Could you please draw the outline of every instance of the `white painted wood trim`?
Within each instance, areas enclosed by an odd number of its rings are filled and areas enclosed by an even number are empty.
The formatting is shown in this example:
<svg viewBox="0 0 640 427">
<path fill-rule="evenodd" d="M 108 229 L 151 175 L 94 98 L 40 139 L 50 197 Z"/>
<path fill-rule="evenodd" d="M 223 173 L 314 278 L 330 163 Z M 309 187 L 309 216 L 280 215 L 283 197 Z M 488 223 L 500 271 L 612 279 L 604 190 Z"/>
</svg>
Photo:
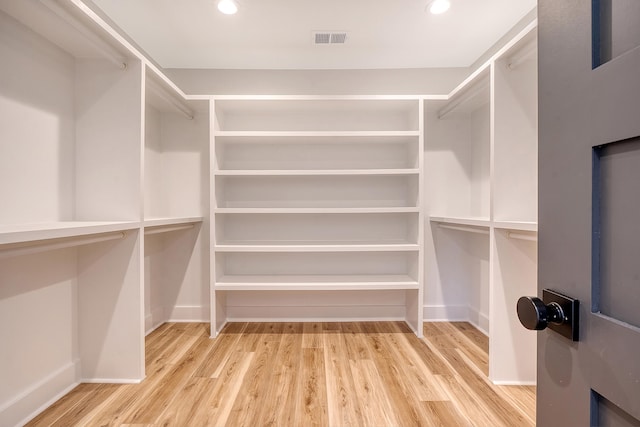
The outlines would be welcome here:
<svg viewBox="0 0 640 427">
<path fill-rule="evenodd" d="M 79 366 L 80 361 L 75 361 L 63 366 L 21 392 L 11 399 L 0 406 L 0 425 L 5 426 L 23 425 L 70 391 L 79 384 L 78 378 Z"/>
<path fill-rule="evenodd" d="M 51 239 L 62 238 L 69 238 L 94 234 L 134 230 L 139 228 L 140 222 L 134 221 L 98 222 L 96 221 L 65 221 L 61 222 L 26 224 L 17 224 L 0 226 L 0 245 L 28 242 Z"/>
</svg>

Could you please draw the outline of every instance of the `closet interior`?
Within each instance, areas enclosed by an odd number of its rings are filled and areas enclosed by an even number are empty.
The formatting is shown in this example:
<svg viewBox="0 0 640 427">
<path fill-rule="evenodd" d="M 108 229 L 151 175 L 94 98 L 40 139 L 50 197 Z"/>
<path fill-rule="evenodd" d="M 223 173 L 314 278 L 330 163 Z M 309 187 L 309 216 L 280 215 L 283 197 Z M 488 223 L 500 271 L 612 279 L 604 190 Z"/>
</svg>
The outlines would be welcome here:
<svg viewBox="0 0 640 427">
<path fill-rule="evenodd" d="M 530 383 L 535 381 L 535 335 L 521 328 L 514 311 L 516 298 L 536 294 L 537 131 L 535 21 L 449 94 L 386 96 L 371 95 L 255 96 L 185 95 L 163 72 L 82 1 L 0 1 L 0 48 L 4 62 L 0 87 L 0 195 L 3 201 L 0 219 L 0 425 L 14 425 L 28 419 L 81 382 L 136 383 L 145 378 L 144 336 L 166 321 L 210 321 L 213 339 L 226 322 L 238 320 L 403 320 L 421 337 L 423 321 L 468 320 L 490 336 L 490 379 L 498 383 Z"/>
</svg>

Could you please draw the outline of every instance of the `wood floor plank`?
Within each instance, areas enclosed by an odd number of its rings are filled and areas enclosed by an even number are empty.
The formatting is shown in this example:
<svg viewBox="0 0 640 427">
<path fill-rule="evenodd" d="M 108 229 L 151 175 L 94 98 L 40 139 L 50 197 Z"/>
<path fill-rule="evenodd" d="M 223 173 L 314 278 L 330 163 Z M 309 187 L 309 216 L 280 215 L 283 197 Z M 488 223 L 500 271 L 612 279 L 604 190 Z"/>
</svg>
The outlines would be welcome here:
<svg viewBox="0 0 640 427">
<path fill-rule="evenodd" d="M 368 345 L 363 335 L 364 334 L 358 323 L 359 322 L 346 322 L 341 324 L 341 332 L 344 337 L 344 341 L 347 357 L 351 360 L 358 360 L 371 359 L 371 354 L 368 348 Z"/>
<path fill-rule="evenodd" d="M 194 372 L 200 361 L 208 352 L 210 346 L 212 345 L 209 339 L 200 339 L 197 337 L 191 337 L 196 339 L 184 353 L 183 357 L 179 360 L 153 390 L 148 396 L 146 404 L 141 406 L 127 417 L 125 421 L 129 423 L 154 423 L 162 414 L 176 395 L 175 390 L 180 390 L 191 376 Z M 192 343 L 191 338 L 187 342 Z"/>
<path fill-rule="evenodd" d="M 274 355 L 278 349 L 279 342 L 271 340 L 259 340 L 256 346 L 253 361 L 246 372 L 243 381 L 228 418 L 227 424 L 231 426 L 255 426 L 260 425 L 260 411 L 262 405 L 269 405 L 274 397 L 268 394 L 269 383 L 268 379 L 274 364 Z"/>
<path fill-rule="evenodd" d="M 506 426 L 501 421 L 497 419 L 484 402 L 469 387 L 465 387 L 464 380 L 457 375 L 439 375 L 435 377 L 449 395 L 452 403 L 465 419 L 471 420 L 473 426 L 510 427 L 515 426 Z"/>
<path fill-rule="evenodd" d="M 529 420 L 508 402 L 504 401 L 498 394 L 492 385 L 488 384 L 488 380 L 466 363 L 460 351 L 456 349 L 442 349 L 444 355 L 456 368 L 456 370 L 464 382 L 464 386 L 472 389 L 476 397 L 474 400 L 483 402 L 489 409 L 492 413 L 494 418 L 500 421 L 501 424 L 507 426 L 524 426 L 529 425 Z"/>
<path fill-rule="evenodd" d="M 216 339 L 210 339 L 208 325 L 201 323 L 164 324 L 147 336 L 147 376 L 141 384 L 114 385 L 86 384 L 78 386 L 27 425 L 44 426 L 182 427 L 237 426 L 461 426 L 490 427 L 535 426 L 535 387 L 495 386 L 488 379 L 485 371 L 488 347 L 487 337 L 468 323 L 427 323 L 424 327 L 424 339 L 418 339 L 404 322 L 385 322 L 245 323 L 228 323 Z"/>
<path fill-rule="evenodd" d="M 228 323 L 224 329 L 214 341 L 208 355 L 205 357 L 203 362 L 198 368 L 194 374 L 194 376 L 205 378 L 218 378 L 223 368 L 231 353 L 235 350 L 237 342 L 239 341 L 242 334 L 248 323 Z"/>
<path fill-rule="evenodd" d="M 303 324 L 303 342 L 302 344 L 303 348 L 322 348 L 323 339 L 322 341 L 323 326 L 321 322 L 307 322 Z"/>
<path fill-rule="evenodd" d="M 300 373 L 300 389 L 299 398 L 296 403 L 296 408 L 295 425 L 304 426 L 324 426 L 328 425 L 327 391 L 327 383 L 325 367 L 324 350 L 320 348 L 311 347 L 302 349 L 302 353 L 303 361 Z"/>
<path fill-rule="evenodd" d="M 199 418 L 206 413 L 207 400 L 212 394 L 217 380 L 209 378 L 191 377 L 179 392 L 180 399 L 173 399 L 166 409 L 153 425 L 158 426 L 166 427 L 179 426 L 205 426 L 206 418 L 204 421 Z"/>
<path fill-rule="evenodd" d="M 428 415 L 428 419 L 431 425 L 435 427 L 469 426 L 475 425 L 472 421 L 464 416 L 455 406 L 451 401 L 430 401 L 422 403 L 424 406 Z"/>
<path fill-rule="evenodd" d="M 80 384 L 60 399 L 53 404 L 46 410 L 27 423 L 26 426 L 31 427 L 41 427 L 50 426 L 56 422 L 60 417 L 73 410 L 74 407 L 80 405 L 94 393 L 100 386 L 99 384 Z"/>
<path fill-rule="evenodd" d="M 302 361 L 300 355 L 302 348 L 302 334 L 303 328 L 302 323 L 289 323 L 280 329 L 281 335 L 278 350 L 274 357 L 272 369 L 265 380 L 267 401 L 259 412 L 254 425 L 269 426 L 295 426 L 295 421 L 297 397 L 300 392 L 300 373 Z"/>
<path fill-rule="evenodd" d="M 327 384 L 327 403 L 329 419 L 329 424 L 333 426 L 358 426 L 363 425 L 363 414 L 355 393 L 355 387 L 347 354 L 345 347 L 343 335 L 337 331 L 324 334 L 324 348 L 325 364 Z"/>
<path fill-rule="evenodd" d="M 426 369 L 421 359 L 409 342 L 414 340 L 414 335 L 409 331 L 401 331 L 393 327 L 393 323 L 388 323 L 389 329 L 382 335 L 386 338 L 384 341 L 389 350 L 391 360 L 396 360 L 400 362 L 399 367 L 403 378 L 408 378 L 408 386 L 412 393 L 421 401 L 439 401 L 448 399 L 447 395 L 436 380 L 434 375 Z"/>
<path fill-rule="evenodd" d="M 354 382 L 356 395 L 362 409 L 363 419 L 365 426 L 393 426 L 399 424 L 394 411 L 391 407 L 386 396 L 386 390 L 378 372 L 374 362 L 370 359 L 357 359 L 355 360 L 350 360 L 351 372 Z"/>
<path fill-rule="evenodd" d="M 99 384 L 90 394 L 89 396 L 82 401 L 82 404 L 75 406 L 68 411 L 54 422 L 49 425 L 52 427 L 64 427 L 81 424 L 82 420 L 97 407 L 101 405 L 112 396 L 113 393 L 116 392 L 119 387 L 118 385 L 110 384 Z"/>
<path fill-rule="evenodd" d="M 400 426 L 421 426 L 425 424 L 424 413 L 420 407 L 420 402 L 415 399 L 412 395 L 406 384 L 400 377 L 401 373 L 396 362 L 391 360 L 384 344 L 384 339 L 373 323 L 366 323 L 361 326 L 369 345 L 369 349 L 381 379 L 384 383 L 387 390 L 387 397 L 390 401 L 390 405 L 394 410 Z"/>
<path fill-rule="evenodd" d="M 233 405 L 239 397 L 239 393 L 246 374 L 253 361 L 254 353 L 235 350 L 226 362 L 221 374 L 217 379 L 213 392 L 207 406 L 207 413 L 202 417 L 209 422 L 204 425 L 218 426 L 225 426 Z"/>
</svg>

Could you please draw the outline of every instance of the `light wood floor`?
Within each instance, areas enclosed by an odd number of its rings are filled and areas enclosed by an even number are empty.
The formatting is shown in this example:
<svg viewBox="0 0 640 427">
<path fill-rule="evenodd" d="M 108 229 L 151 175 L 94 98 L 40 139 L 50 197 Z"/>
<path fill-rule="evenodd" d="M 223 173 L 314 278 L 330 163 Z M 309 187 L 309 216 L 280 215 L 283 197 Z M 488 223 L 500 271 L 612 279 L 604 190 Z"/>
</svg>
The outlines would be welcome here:
<svg viewBox="0 0 640 427">
<path fill-rule="evenodd" d="M 81 384 L 32 421 L 28 426 L 164 426 L 187 427 L 226 425 L 231 426 L 520 426 L 535 425 L 535 387 L 494 386 L 487 380 L 488 360 L 488 342 L 486 337 L 467 323 L 431 323 L 425 325 L 425 339 L 420 341 L 402 322 L 360 322 L 352 323 L 229 323 L 216 340 L 209 339 L 207 324 L 165 324 L 148 336 L 146 342 L 147 379 L 138 385 Z"/>
</svg>

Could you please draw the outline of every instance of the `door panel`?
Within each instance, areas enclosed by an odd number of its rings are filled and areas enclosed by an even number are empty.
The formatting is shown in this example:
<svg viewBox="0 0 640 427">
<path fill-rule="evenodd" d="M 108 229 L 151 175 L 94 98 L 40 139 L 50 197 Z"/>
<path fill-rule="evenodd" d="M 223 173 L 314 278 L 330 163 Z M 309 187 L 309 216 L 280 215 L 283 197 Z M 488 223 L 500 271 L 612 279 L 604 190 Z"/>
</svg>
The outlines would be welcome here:
<svg viewBox="0 0 640 427">
<path fill-rule="evenodd" d="M 640 9 L 638 0 L 540 0 L 538 4 L 539 100 L 539 241 L 538 271 L 539 289 L 548 288 L 580 300 L 580 341 L 572 342 L 549 330 L 540 332 L 538 338 L 537 425 L 567 426 L 640 425 L 640 328 L 640 286 L 640 53 L 638 31 L 640 20 Z M 610 51 L 604 61 L 594 61 L 603 45 Z M 609 17 L 598 16 L 603 7 L 612 7 Z"/>
</svg>

